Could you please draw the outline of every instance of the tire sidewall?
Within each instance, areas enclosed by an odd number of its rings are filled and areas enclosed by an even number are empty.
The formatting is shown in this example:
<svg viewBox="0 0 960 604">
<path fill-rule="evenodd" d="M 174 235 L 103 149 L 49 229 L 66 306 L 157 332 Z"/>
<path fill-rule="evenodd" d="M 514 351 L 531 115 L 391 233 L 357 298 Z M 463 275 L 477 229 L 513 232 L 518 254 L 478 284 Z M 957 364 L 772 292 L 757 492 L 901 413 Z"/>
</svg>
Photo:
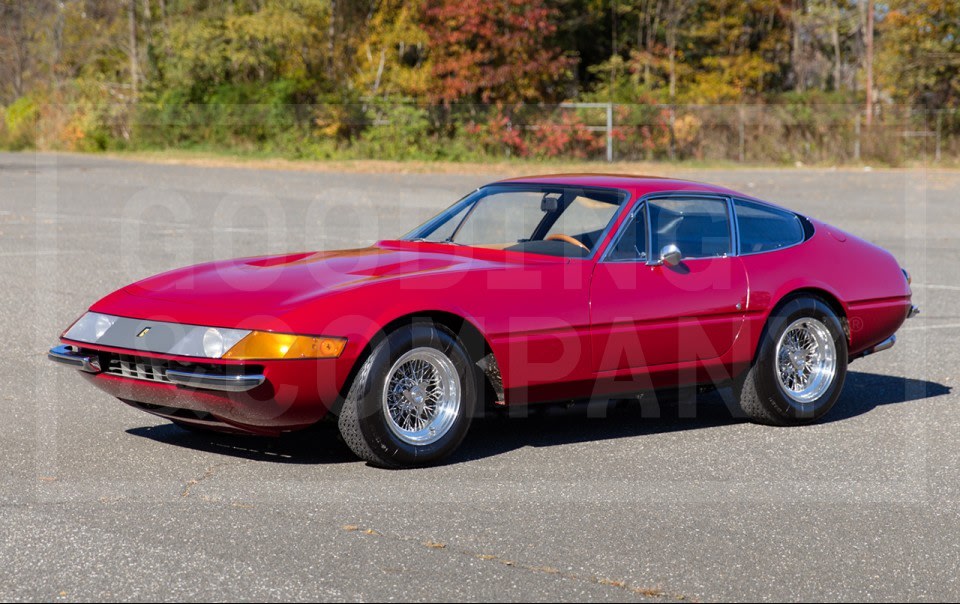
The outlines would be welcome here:
<svg viewBox="0 0 960 604">
<path fill-rule="evenodd" d="M 768 407 L 783 418 L 795 422 L 814 422 L 828 412 L 838 399 L 843 387 L 847 367 L 848 355 L 847 339 L 840 319 L 832 308 L 818 298 L 804 296 L 791 299 L 778 308 L 771 314 L 763 335 L 757 357 L 756 390 Z M 806 403 L 796 401 L 785 394 L 777 378 L 776 346 L 785 329 L 796 320 L 805 317 L 814 318 L 825 325 L 833 338 L 837 360 L 835 375 L 828 389 L 817 400 Z"/>
<path fill-rule="evenodd" d="M 428 323 L 417 323 L 399 329 L 388 335 L 374 348 L 368 361 L 369 365 L 362 393 L 358 399 L 357 410 L 360 430 L 369 447 L 380 457 L 392 460 L 399 465 L 422 465 L 441 459 L 456 449 L 466 435 L 478 402 L 477 389 L 478 381 L 476 369 L 456 335 L 440 326 Z M 445 435 L 435 442 L 424 445 L 413 445 L 400 440 L 389 427 L 391 420 L 386 414 L 382 399 L 384 386 L 389 377 L 388 373 L 400 356 L 409 351 L 421 347 L 429 347 L 439 350 L 448 357 L 459 374 L 461 399 L 458 416 Z"/>
</svg>

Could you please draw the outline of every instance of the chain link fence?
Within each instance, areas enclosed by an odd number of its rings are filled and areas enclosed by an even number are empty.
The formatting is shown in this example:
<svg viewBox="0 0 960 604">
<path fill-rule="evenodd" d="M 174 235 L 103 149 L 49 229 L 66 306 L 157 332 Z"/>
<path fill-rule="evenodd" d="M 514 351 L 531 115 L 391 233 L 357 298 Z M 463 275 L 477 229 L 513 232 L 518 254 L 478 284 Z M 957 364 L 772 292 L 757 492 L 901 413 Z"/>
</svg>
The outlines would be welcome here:
<svg viewBox="0 0 960 604">
<path fill-rule="evenodd" d="M 956 163 L 960 156 L 960 110 L 881 104 L 868 121 L 861 105 L 746 104 L 742 105 L 679 105 L 576 103 L 553 105 L 430 105 L 371 101 L 346 104 L 306 105 L 115 105 L 78 108 L 71 106 L 48 107 L 39 112 L 33 146 L 41 148 L 109 149 L 191 149 L 272 154 L 307 159 L 348 159 L 495 160 L 514 158 L 613 161 L 683 160 L 787 164 L 794 163 L 835 164 L 868 162 L 894 166 L 917 161 Z"/>
</svg>

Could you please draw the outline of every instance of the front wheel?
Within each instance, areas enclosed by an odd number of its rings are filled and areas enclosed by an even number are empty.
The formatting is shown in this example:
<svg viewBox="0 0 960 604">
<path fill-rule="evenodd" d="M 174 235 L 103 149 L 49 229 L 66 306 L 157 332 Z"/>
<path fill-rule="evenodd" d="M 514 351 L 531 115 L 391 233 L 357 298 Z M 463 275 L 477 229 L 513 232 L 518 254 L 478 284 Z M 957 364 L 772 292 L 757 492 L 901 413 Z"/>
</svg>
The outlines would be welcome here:
<svg viewBox="0 0 960 604">
<path fill-rule="evenodd" d="M 478 371 L 458 338 L 446 328 L 429 323 L 416 323 L 396 330 L 378 344 L 361 367 L 347 395 L 338 420 L 341 435 L 353 452 L 366 461 L 381 467 L 408 467 L 433 463 L 449 455 L 462 441 L 468 429 L 478 401 Z"/>
<path fill-rule="evenodd" d="M 763 333 L 753 364 L 746 374 L 736 385 L 741 408 L 753 421 L 774 425 L 789 425 L 813 422 L 824 416 L 836 402 L 843 387 L 847 366 L 847 341 L 840 319 L 831 307 L 818 298 L 810 296 L 801 296 L 788 301 L 772 313 Z"/>
</svg>

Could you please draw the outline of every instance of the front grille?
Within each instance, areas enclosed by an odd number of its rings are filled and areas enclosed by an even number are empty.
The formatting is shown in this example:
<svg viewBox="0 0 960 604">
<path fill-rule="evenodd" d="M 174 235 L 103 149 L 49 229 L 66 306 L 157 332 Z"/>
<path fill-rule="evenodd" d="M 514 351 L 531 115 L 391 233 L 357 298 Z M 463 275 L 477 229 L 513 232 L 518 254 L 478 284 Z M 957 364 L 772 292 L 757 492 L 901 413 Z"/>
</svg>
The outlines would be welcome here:
<svg viewBox="0 0 960 604">
<path fill-rule="evenodd" d="M 106 373 L 129 378 L 166 383 L 171 383 L 165 374 L 165 369 L 169 366 L 169 362 L 163 360 L 119 354 L 110 354 L 109 365 L 104 366 Z"/>
<path fill-rule="evenodd" d="M 166 377 L 166 370 L 170 369 L 206 375 L 216 376 L 244 374 L 249 373 L 261 373 L 264 368 L 260 365 L 232 364 L 228 365 L 224 364 L 185 362 L 136 355 L 124 354 L 80 348 L 82 353 L 98 356 L 103 373 L 121 377 L 167 384 L 174 383 Z"/>
</svg>

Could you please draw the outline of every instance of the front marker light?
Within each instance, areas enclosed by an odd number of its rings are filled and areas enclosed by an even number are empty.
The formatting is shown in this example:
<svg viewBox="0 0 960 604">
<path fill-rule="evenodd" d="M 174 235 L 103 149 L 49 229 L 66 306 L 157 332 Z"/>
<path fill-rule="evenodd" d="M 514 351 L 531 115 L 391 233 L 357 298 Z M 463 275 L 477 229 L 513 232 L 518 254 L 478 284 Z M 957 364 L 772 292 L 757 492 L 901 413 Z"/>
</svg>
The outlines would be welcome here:
<svg viewBox="0 0 960 604">
<path fill-rule="evenodd" d="M 253 331 L 228 350 L 221 358 L 225 359 L 242 360 L 291 359 L 326 358 L 335 358 L 340 356 L 348 340 L 341 338 L 304 336 L 269 332 Z"/>
</svg>

